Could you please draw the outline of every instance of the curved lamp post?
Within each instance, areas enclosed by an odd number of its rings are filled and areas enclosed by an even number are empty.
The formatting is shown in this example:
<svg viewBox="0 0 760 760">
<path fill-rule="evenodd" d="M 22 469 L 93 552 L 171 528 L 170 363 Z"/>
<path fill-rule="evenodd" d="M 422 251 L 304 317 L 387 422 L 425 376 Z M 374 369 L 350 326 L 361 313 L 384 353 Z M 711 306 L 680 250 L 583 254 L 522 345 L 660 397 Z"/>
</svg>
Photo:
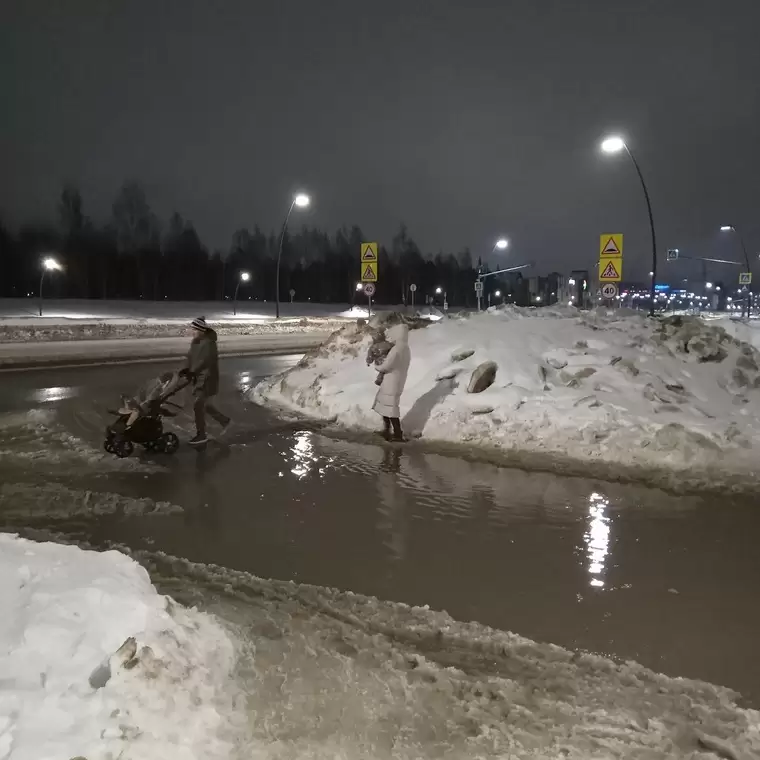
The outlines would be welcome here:
<svg viewBox="0 0 760 760">
<path fill-rule="evenodd" d="M 652 244 L 652 268 L 650 288 L 650 297 L 651 301 L 650 312 L 650 316 L 654 316 L 655 312 L 655 298 L 656 292 L 655 288 L 657 271 L 657 252 L 655 227 L 649 194 L 643 175 L 637 162 L 633 154 L 628 146 L 622 138 L 618 136 L 612 136 L 605 139 L 601 144 L 601 149 L 606 153 L 615 153 L 625 150 L 632 162 L 636 170 L 639 177 L 646 201 L 650 225 Z"/>
<path fill-rule="evenodd" d="M 251 277 L 250 273 L 246 271 L 240 271 L 238 281 L 235 289 L 233 301 L 233 315 L 236 316 L 236 308 L 239 288 L 242 283 L 246 283 L 250 281 Z"/>
<path fill-rule="evenodd" d="M 39 316 L 42 317 L 43 313 L 42 305 L 43 303 L 43 284 L 46 273 L 61 270 L 62 268 L 60 264 L 52 257 L 48 256 L 42 260 L 42 269 L 39 287 Z"/>
<path fill-rule="evenodd" d="M 724 225 L 720 228 L 724 233 L 729 231 L 735 233 L 739 238 L 743 253 L 748 273 L 752 272 L 749 258 L 745 242 L 742 235 L 734 225 Z M 748 316 L 751 316 L 752 304 L 752 289 L 750 285 L 748 289 L 748 295 L 747 312 Z"/>
<path fill-rule="evenodd" d="M 305 208 L 310 205 L 310 197 L 302 192 L 294 196 L 283 224 L 279 244 L 276 269 L 276 318 L 280 318 L 280 295 L 279 291 L 280 285 L 280 265 L 284 239 L 289 219 L 294 207 Z"/>
</svg>

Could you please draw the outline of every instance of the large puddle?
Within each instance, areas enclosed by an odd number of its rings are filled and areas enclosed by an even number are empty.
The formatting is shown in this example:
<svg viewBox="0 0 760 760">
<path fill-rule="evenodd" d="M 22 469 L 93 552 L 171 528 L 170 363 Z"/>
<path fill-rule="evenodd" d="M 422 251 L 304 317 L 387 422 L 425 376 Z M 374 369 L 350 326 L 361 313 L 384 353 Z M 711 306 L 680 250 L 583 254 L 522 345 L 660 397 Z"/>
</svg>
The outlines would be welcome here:
<svg viewBox="0 0 760 760">
<path fill-rule="evenodd" d="M 157 368 L 136 367 L 0 376 L 0 516 L 4 528 L 42 527 L 102 546 L 113 541 L 143 552 L 160 552 L 270 578 L 336 588 L 450 612 L 457 620 L 472 620 L 541 641 L 637 661 L 670 675 L 694 677 L 737 688 L 754 704 L 760 703 L 760 671 L 754 646 L 760 621 L 755 587 L 760 576 L 760 554 L 756 549 L 760 514 L 752 504 L 727 497 L 678 497 L 644 488 L 522 472 L 404 448 L 333 439 L 243 402 L 242 392 L 258 377 L 293 362 L 288 359 L 226 361 L 228 386 L 219 403 L 233 412 L 238 423 L 226 446 L 212 445 L 203 453 L 183 448 L 172 460 L 121 463 L 100 455 L 101 430 L 117 395 L 138 385 Z M 176 421 L 187 436 L 189 418 Z"/>
</svg>

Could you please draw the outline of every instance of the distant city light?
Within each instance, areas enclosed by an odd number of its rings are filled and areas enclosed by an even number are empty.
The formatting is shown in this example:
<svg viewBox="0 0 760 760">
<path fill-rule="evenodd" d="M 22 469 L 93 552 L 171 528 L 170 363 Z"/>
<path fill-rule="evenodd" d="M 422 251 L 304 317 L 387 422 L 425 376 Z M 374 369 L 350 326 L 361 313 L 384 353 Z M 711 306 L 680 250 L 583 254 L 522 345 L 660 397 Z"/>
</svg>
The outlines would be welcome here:
<svg viewBox="0 0 760 760">
<path fill-rule="evenodd" d="M 356 291 L 360 291 L 363 289 L 363 285 L 361 282 L 357 282 L 356 285 Z"/>
<path fill-rule="evenodd" d="M 711 289 L 713 288 L 713 283 L 711 282 L 706 282 L 705 285 L 706 289 L 710 290 Z"/>
<path fill-rule="evenodd" d="M 499 297 L 501 296 L 501 291 L 497 290 L 494 295 L 498 298 Z"/>
</svg>

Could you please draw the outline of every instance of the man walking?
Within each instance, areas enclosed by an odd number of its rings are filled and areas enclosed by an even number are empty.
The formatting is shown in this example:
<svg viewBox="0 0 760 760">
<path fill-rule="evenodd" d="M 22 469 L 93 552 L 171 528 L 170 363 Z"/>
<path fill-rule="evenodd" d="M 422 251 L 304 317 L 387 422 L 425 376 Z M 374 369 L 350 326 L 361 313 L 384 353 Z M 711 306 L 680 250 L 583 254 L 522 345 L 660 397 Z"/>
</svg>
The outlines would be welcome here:
<svg viewBox="0 0 760 760">
<path fill-rule="evenodd" d="M 194 411 L 196 430 L 196 435 L 188 442 L 192 445 L 201 445 L 208 441 L 206 429 L 206 412 L 222 427 L 222 433 L 230 425 L 230 418 L 219 411 L 210 400 L 219 392 L 219 376 L 217 338 L 216 332 L 207 325 L 205 318 L 201 316 L 193 320 L 191 324 L 192 339 L 182 373 L 191 378 L 193 383 Z"/>
</svg>

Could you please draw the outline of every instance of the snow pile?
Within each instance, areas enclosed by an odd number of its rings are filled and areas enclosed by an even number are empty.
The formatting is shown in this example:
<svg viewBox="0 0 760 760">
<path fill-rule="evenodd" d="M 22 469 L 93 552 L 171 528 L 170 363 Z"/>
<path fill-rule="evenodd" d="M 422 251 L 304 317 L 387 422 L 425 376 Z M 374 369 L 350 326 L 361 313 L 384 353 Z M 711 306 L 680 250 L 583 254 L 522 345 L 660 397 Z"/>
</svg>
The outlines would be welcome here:
<svg viewBox="0 0 760 760">
<path fill-rule="evenodd" d="M 664 469 L 709 479 L 719 473 L 754 478 L 760 466 L 760 355 L 754 347 L 734 339 L 722 328 L 695 318 L 674 317 L 657 323 L 635 313 L 582 313 L 569 309 L 525 310 L 507 307 L 468 317 L 445 320 L 410 334 L 412 362 L 402 402 L 403 423 L 408 435 L 517 452 L 552 455 L 631 470 Z M 382 320 L 373 320 L 372 326 L 347 326 L 285 374 L 263 381 L 253 392 L 253 398 L 358 428 L 376 429 L 379 421 L 371 409 L 375 391 L 373 370 L 365 365 L 366 352 Z M 489 362 L 496 364 L 494 383 L 480 393 L 467 393 L 475 370 Z"/>
<path fill-rule="evenodd" d="M 180 607 L 154 591 L 146 572 L 132 560 L 116 552 L 98 554 L 73 547 L 34 543 L 8 535 L 0 535 L 0 597 L 3 613 L 0 623 L 0 756 L 3 760 L 82 759 L 160 760 L 223 759 L 231 758 L 236 732 L 230 722 L 235 713 L 238 691 L 231 676 L 237 655 L 231 638 L 211 616 Z"/>
</svg>

